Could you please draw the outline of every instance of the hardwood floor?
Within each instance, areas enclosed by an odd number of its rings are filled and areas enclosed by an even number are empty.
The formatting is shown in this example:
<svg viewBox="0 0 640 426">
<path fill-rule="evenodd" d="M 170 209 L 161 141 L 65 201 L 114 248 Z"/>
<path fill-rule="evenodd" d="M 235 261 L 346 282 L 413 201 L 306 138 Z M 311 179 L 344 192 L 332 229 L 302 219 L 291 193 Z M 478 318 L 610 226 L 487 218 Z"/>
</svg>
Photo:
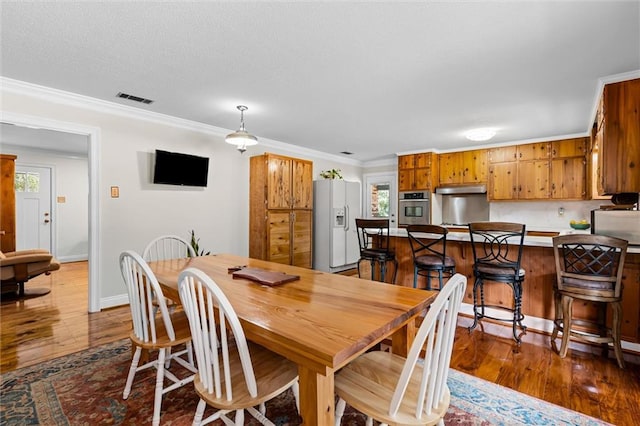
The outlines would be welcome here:
<svg viewBox="0 0 640 426">
<path fill-rule="evenodd" d="M 601 356 L 600 349 L 572 342 L 568 356 L 563 360 L 551 349 L 549 336 L 533 332 L 525 334 L 520 348 L 512 341 L 510 327 L 486 323 L 470 334 L 465 327 L 471 323 L 470 318 L 460 317 L 457 331 L 451 367 L 524 393 L 592 416 L 617 425 L 637 425 L 640 416 L 640 356 L 625 353 L 627 367 L 624 371 L 618 368 L 611 350 L 608 359 Z M 49 295 L 22 301 L 2 301 L 0 308 L 1 341 L 0 350 L 0 372 L 6 372 L 109 342 L 128 337 L 131 325 L 129 307 L 119 307 L 92 314 L 87 314 L 87 268 L 85 262 L 63 264 L 61 269 L 49 276 L 42 276 L 30 281 L 26 288 L 47 287 L 53 289 Z"/>
</svg>

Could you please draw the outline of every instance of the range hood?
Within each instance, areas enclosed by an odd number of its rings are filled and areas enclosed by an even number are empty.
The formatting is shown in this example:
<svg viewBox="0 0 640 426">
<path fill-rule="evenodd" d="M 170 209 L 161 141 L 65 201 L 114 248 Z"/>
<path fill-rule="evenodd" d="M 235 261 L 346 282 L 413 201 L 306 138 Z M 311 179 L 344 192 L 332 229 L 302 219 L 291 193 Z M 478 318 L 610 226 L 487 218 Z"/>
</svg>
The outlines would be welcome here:
<svg viewBox="0 0 640 426">
<path fill-rule="evenodd" d="M 465 194 L 487 194 L 487 189 L 485 184 L 472 184 L 470 185 L 460 185 L 440 186 L 436 188 L 436 193 L 445 195 L 452 194 L 456 195 Z"/>
</svg>

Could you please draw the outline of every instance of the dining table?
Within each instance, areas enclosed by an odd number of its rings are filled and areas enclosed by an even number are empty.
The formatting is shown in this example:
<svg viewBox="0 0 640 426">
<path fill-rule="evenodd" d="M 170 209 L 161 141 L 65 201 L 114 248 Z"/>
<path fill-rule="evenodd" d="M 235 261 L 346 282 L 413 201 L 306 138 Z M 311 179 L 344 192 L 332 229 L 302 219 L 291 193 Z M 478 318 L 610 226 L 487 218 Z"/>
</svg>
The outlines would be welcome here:
<svg viewBox="0 0 640 426">
<path fill-rule="evenodd" d="M 340 368 L 387 338 L 391 338 L 391 351 L 406 356 L 415 336 L 417 318 L 424 314 L 438 292 L 383 283 L 357 277 L 325 272 L 229 254 L 216 254 L 182 259 L 169 259 L 149 263 L 166 297 L 180 304 L 178 276 L 184 269 L 192 267 L 203 271 L 223 290 L 239 318 L 247 339 L 283 356 L 297 364 L 299 373 L 300 413 L 305 425 L 334 425 L 334 375 Z M 245 268 L 290 275 L 300 278 L 277 285 L 265 285 L 250 279 L 235 277 L 233 272 Z"/>
</svg>

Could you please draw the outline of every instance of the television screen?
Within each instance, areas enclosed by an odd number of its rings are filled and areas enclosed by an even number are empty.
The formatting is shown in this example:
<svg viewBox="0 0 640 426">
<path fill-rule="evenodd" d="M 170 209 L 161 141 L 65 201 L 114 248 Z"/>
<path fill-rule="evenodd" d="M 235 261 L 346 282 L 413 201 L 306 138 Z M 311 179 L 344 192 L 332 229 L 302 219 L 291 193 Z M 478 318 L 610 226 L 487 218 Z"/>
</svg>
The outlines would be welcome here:
<svg viewBox="0 0 640 426">
<path fill-rule="evenodd" d="M 153 183 L 158 184 L 180 185 L 189 186 L 206 187 L 208 175 L 209 158 L 160 150 L 156 150 Z"/>
</svg>

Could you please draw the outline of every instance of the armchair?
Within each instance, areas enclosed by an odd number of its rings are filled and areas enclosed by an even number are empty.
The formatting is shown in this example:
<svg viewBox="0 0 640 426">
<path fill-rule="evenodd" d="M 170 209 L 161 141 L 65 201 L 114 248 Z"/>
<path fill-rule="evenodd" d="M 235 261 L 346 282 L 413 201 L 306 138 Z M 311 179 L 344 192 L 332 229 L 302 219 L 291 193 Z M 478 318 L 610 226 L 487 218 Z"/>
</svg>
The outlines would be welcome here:
<svg viewBox="0 0 640 426">
<path fill-rule="evenodd" d="M 1 294 L 13 293 L 22 299 L 25 295 L 24 283 L 30 279 L 42 274 L 47 274 L 60 268 L 60 264 L 52 255 L 49 251 L 42 249 L 31 249 L 4 253 L 0 251 L 0 268 Z M 40 292 L 36 295 L 42 295 L 48 293 L 49 289 L 45 292 Z"/>
</svg>

